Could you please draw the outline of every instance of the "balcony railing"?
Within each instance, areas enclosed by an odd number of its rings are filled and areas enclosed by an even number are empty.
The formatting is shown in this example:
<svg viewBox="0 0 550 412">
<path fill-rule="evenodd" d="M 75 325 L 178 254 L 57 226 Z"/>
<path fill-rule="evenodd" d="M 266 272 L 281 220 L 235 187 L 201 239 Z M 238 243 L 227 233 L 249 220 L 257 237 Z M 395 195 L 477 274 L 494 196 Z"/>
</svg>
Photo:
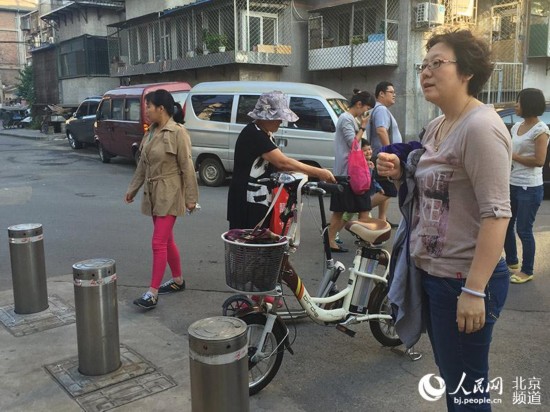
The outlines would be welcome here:
<svg viewBox="0 0 550 412">
<path fill-rule="evenodd" d="M 344 68 L 390 65 L 398 65 L 398 26 L 399 4 L 398 0 L 372 0 L 370 1 L 361 1 L 329 7 L 325 7 L 311 11 L 308 23 L 309 70 L 326 70 Z"/>
<path fill-rule="evenodd" d="M 115 24 L 111 26 L 109 49 L 112 76 L 127 76 L 241 63 L 283 66 L 291 65 L 292 57 L 291 34 L 291 16 L 288 0 L 273 0 L 260 3 L 247 0 L 220 0 L 216 1 L 202 0 L 181 7 Z"/>
</svg>

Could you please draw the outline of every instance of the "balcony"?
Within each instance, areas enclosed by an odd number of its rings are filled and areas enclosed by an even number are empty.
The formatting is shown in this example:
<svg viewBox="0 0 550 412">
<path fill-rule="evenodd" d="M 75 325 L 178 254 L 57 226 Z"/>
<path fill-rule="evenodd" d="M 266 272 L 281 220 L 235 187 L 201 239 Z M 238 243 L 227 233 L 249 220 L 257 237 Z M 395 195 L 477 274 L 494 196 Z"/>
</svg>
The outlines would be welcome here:
<svg viewBox="0 0 550 412">
<path fill-rule="evenodd" d="M 246 0 L 219 0 L 215 2 L 210 0 L 202 0 L 176 8 L 150 14 L 110 26 L 113 31 L 109 43 L 109 52 L 111 64 L 111 76 L 122 77 L 172 71 L 203 68 L 237 63 L 282 66 L 290 65 L 292 57 L 291 34 L 291 17 L 286 11 L 289 4 L 288 0 L 275 0 L 259 3 Z"/>
<path fill-rule="evenodd" d="M 309 70 L 326 70 L 359 67 L 398 65 L 398 19 L 399 1 L 376 1 L 362 1 L 318 9 L 311 11 L 308 23 Z"/>
</svg>

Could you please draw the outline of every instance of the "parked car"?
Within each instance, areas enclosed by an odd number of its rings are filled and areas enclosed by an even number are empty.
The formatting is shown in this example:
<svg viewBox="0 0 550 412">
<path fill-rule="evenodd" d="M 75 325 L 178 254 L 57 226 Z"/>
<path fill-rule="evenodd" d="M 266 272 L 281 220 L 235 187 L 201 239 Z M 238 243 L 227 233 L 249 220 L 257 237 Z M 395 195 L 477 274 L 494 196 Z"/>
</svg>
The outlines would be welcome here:
<svg viewBox="0 0 550 412">
<path fill-rule="evenodd" d="M 523 121 L 523 118 L 515 114 L 515 109 L 512 107 L 505 107 L 507 108 L 497 109 L 498 114 L 503 120 L 509 131 L 515 123 Z M 543 168 L 543 173 L 544 193 L 545 198 L 550 198 L 550 148 L 547 152 L 546 159 Z M 538 118 L 545 123 L 550 127 L 550 103 L 547 103 L 545 112 Z"/>
<path fill-rule="evenodd" d="M 94 126 L 95 141 L 97 142 L 99 157 L 104 164 L 110 162 L 111 158 L 118 155 L 135 160 L 136 164 L 139 160 L 139 148 L 142 138 L 149 128 L 150 122 L 146 115 L 145 109 L 146 105 L 144 97 L 150 92 L 159 89 L 164 89 L 170 92 L 176 101 L 183 106 L 191 86 L 184 82 L 169 82 L 165 83 L 146 84 L 131 86 L 123 86 L 105 93 L 99 105 Z"/>
<path fill-rule="evenodd" d="M 66 135 L 70 146 L 74 149 L 79 149 L 88 144 L 95 144 L 94 131 L 94 123 L 96 119 L 96 113 L 102 96 L 94 96 L 92 97 L 87 97 L 79 106 L 72 116 L 65 122 L 66 126 Z"/>
<path fill-rule="evenodd" d="M 208 186 L 220 186 L 233 169 L 235 143 L 242 129 L 252 120 L 247 114 L 252 111 L 261 93 L 278 90 L 286 94 L 289 101 L 289 106 L 299 117 L 298 122 L 283 122 L 274 137 L 276 142 L 286 155 L 308 164 L 332 169 L 334 161 L 334 145 L 335 127 L 339 115 L 347 109 L 347 101 L 343 96 L 332 90 L 316 85 L 301 83 L 256 81 L 201 82 L 191 90 L 187 99 L 185 114 L 185 125 L 191 137 L 193 158 L 196 168 L 203 183 Z"/>
</svg>

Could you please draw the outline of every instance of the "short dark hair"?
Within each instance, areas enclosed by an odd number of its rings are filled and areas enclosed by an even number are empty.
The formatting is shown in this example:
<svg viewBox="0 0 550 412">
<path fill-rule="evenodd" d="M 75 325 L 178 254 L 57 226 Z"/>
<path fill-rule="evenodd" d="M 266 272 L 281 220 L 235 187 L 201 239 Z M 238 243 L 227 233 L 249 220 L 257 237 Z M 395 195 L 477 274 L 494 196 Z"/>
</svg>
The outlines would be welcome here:
<svg viewBox="0 0 550 412">
<path fill-rule="evenodd" d="M 532 88 L 527 88 L 522 90 L 518 93 L 516 101 L 519 103 L 521 110 L 521 117 L 525 118 L 532 117 L 536 117 L 541 115 L 545 112 L 546 106 L 545 98 L 543 93 L 540 89 Z"/>
<path fill-rule="evenodd" d="M 370 146 L 371 144 L 369 140 L 364 138 L 361 138 L 361 148 L 365 146 Z"/>
<path fill-rule="evenodd" d="M 357 102 L 361 102 L 363 105 L 367 105 L 371 107 L 371 108 L 375 106 L 376 102 L 375 98 L 369 92 L 363 91 L 358 91 L 360 92 L 354 94 L 351 99 L 350 102 L 350 107 L 355 105 Z"/>
<path fill-rule="evenodd" d="M 394 87 L 393 83 L 392 83 L 388 81 L 383 81 L 379 83 L 378 83 L 375 90 L 375 97 L 378 98 L 380 93 L 388 91 L 386 90 L 391 86 Z"/>
<path fill-rule="evenodd" d="M 183 112 L 180 104 L 174 101 L 173 96 L 167 90 L 163 89 L 158 89 L 148 93 L 145 97 L 146 102 L 150 103 L 157 107 L 163 106 L 169 116 L 173 117 L 177 123 L 183 123 Z"/>
<path fill-rule="evenodd" d="M 476 97 L 493 72 L 494 65 L 491 61 L 491 53 L 488 44 L 483 40 L 475 36 L 468 30 L 452 30 L 433 35 L 428 41 L 426 45 L 427 52 L 434 46 L 439 43 L 443 43 L 452 49 L 455 54 L 458 73 L 462 75 L 473 75 L 468 84 L 468 94 Z"/>
</svg>

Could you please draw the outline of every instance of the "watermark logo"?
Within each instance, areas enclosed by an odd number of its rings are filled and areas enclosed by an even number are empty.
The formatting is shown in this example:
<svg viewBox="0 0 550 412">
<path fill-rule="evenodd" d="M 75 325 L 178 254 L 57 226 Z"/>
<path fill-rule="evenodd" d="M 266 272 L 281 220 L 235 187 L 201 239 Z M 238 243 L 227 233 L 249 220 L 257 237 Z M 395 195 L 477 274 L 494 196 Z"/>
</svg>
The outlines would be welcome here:
<svg viewBox="0 0 550 412">
<path fill-rule="evenodd" d="M 418 386 L 419 393 L 424 400 L 431 402 L 437 401 L 443 397 L 448 389 L 448 394 L 452 399 L 453 403 L 458 405 L 479 404 L 502 404 L 502 397 L 505 385 L 502 377 L 497 377 L 491 380 L 480 378 L 468 383 L 466 373 L 463 373 L 460 380 L 456 388 L 447 388 L 444 379 L 434 374 L 427 374 L 420 379 Z M 513 379 L 513 388 L 512 405 L 541 405 L 541 378 L 535 377 L 525 378 L 520 376 Z M 492 398 L 491 393 L 500 397 Z"/>
<path fill-rule="evenodd" d="M 418 386 L 418 390 L 423 399 L 432 402 L 439 400 L 445 393 L 446 387 L 444 379 L 434 374 L 427 374 L 420 379 Z M 432 385 L 431 377 L 433 377 L 436 383 L 436 386 Z"/>
</svg>

